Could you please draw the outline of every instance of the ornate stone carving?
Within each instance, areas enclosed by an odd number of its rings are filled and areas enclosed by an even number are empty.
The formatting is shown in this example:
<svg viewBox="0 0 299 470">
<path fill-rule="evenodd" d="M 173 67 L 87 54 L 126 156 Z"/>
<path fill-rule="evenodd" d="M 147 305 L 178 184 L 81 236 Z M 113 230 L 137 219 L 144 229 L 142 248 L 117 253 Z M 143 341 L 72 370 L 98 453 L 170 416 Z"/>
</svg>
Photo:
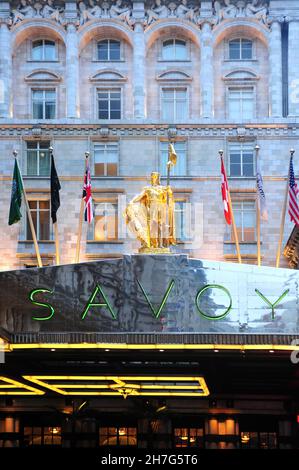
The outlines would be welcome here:
<svg viewBox="0 0 299 470">
<path fill-rule="evenodd" d="M 127 24 L 131 27 L 134 25 L 134 20 L 132 17 L 132 8 L 130 4 L 123 4 L 123 0 L 116 0 L 116 2 L 111 1 L 109 4 L 107 1 L 100 2 L 99 0 L 88 0 L 88 4 L 83 0 L 79 2 L 79 9 L 80 23 L 81 25 L 87 22 L 87 21 L 99 18 L 111 18 L 120 20 Z"/>
<path fill-rule="evenodd" d="M 171 17 L 181 18 L 199 24 L 200 22 L 200 8 L 187 0 L 181 0 L 181 2 L 171 2 L 166 4 L 166 2 L 163 3 L 162 0 L 155 0 L 155 3 L 153 4 L 146 10 L 145 23 L 147 26 L 160 19 Z"/>
<path fill-rule="evenodd" d="M 58 8 L 54 6 L 54 0 L 42 0 L 35 2 L 32 0 L 20 0 L 20 3 L 17 8 L 12 10 L 12 18 L 13 24 L 17 24 L 17 23 L 25 19 L 36 18 L 34 17 L 51 19 L 60 23 L 63 23 L 63 9 Z"/>
<path fill-rule="evenodd" d="M 239 17 L 253 17 L 267 25 L 268 12 L 268 8 L 266 0 L 216 0 L 214 3 L 214 10 L 215 14 L 214 19 L 214 24 L 219 24 L 222 20 Z"/>
<path fill-rule="evenodd" d="M 13 24 L 15 24 L 25 19 L 32 18 L 36 16 L 37 12 L 28 2 L 27 0 L 21 0 L 18 8 L 14 10 L 12 10 L 13 20 Z"/>
<path fill-rule="evenodd" d="M 169 18 L 177 18 L 189 21 L 200 27 L 203 22 L 207 21 L 212 25 L 216 25 L 227 19 L 247 17 L 256 19 L 262 23 L 268 25 L 270 20 L 268 16 L 268 0 L 217 0 L 213 1 L 214 13 L 210 18 L 205 18 L 201 17 L 200 0 L 146 0 L 144 19 L 139 18 L 139 21 L 143 22 L 145 27 L 149 26 L 158 20 Z M 82 25 L 89 21 L 99 19 L 116 19 L 126 24 L 132 29 L 136 21 L 133 14 L 133 6 L 131 0 L 77 0 L 77 21 Z M 12 1 L 12 21 L 14 25 L 26 19 L 35 18 L 46 18 L 65 25 L 67 22 L 64 12 L 64 2 L 59 0 L 19 0 L 19 2 Z"/>
<path fill-rule="evenodd" d="M 246 6 L 245 11 L 245 16 L 252 16 L 266 24 L 267 22 L 268 9 L 265 3 L 266 2 L 260 2 L 260 0 L 252 0 L 252 3 L 248 3 Z"/>
</svg>

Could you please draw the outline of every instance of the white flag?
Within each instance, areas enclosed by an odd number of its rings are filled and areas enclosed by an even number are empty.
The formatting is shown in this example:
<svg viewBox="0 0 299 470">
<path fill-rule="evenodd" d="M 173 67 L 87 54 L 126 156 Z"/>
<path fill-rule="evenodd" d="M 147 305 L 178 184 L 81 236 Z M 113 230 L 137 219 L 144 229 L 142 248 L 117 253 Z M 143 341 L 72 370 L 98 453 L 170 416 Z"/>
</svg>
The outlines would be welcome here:
<svg viewBox="0 0 299 470">
<path fill-rule="evenodd" d="M 258 160 L 257 162 L 257 171 L 256 175 L 257 193 L 257 202 L 259 206 L 261 219 L 265 221 L 268 221 L 268 215 L 266 203 L 266 198 L 265 193 L 263 187 L 263 180 L 260 169 Z"/>
</svg>

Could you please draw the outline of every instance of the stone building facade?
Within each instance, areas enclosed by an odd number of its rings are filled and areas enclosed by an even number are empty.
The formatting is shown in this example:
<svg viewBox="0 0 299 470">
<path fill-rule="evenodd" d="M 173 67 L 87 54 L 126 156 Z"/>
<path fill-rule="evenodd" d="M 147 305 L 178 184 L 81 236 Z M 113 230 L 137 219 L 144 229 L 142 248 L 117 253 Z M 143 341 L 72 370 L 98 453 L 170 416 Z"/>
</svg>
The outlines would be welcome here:
<svg viewBox="0 0 299 470">
<path fill-rule="evenodd" d="M 298 152 L 299 122 L 299 5 L 296 0 L 244 1 L 179 0 L 134 1 L 28 1 L 7 2 L 0 0 L 0 179 L 2 198 L 0 213 L 0 266 L 2 270 L 21 268 L 36 264 L 31 234 L 24 215 L 20 224 L 7 226 L 13 164 L 13 149 L 17 150 L 27 193 L 36 227 L 44 265 L 55 263 L 55 247 L 50 219 L 49 145 L 54 148 L 55 161 L 62 188 L 58 222 L 62 263 L 74 262 L 86 151 L 90 152 L 95 219 L 89 227 L 84 222 L 80 261 L 116 256 L 136 250 L 138 244 L 127 235 L 123 214 L 125 205 L 147 182 L 151 170 L 166 172 L 167 142 L 173 140 L 178 156 L 178 163 L 171 178 L 175 194 L 178 244 L 174 250 L 197 258 L 236 261 L 235 248 L 229 228 L 225 223 L 220 190 L 221 178 L 218 150 L 223 148 L 244 263 L 256 263 L 256 144 L 261 148 L 258 157 L 263 178 L 269 217 L 261 226 L 263 264 L 273 266 L 275 262 L 282 208 L 287 180 L 290 147 Z M 293 227 L 287 216 L 284 242 L 288 239 Z M 295 171 L 299 171 L 295 153 Z M 287 261 L 282 259 L 281 266 L 287 266 Z"/>
</svg>

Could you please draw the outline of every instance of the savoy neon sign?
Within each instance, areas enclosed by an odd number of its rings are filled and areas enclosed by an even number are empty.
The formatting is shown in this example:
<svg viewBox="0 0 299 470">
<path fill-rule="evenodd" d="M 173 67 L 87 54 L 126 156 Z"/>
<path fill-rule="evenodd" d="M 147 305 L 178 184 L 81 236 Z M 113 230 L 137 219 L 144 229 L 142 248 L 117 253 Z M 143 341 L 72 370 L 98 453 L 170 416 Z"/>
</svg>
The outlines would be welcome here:
<svg viewBox="0 0 299 470">
<path fill-rule="evenodd" d="M 233 299 L 228 289 L 222 285 L 214 284 L 207 284 L 199 289 L 195 296 L 194 302 L 197 314 L 208 320 L 222 320 L 229 314 L 233 307 Z M 85 306 L 81 313 L 81 320 L 85 320 L 89 315 L 97 313 L 99 308 L 106 309 L 113 320 L 117 319 L 118 315 L 117 311 L 113 308 L 112 304 L 103 286 L 98 283 L 94 288 Z M 44 288 L 36 288 L 29 293 L 29 301 L 34 305 L 46 309 L 43 316 L 35 316 L 31 318 L 36 321 L 48 321 L 52 319 L 56 312 L 55 308 L 51 303 L 39 300 L 42 293 L 51 298 L 54 293 L 52 290 Z M 209 290 L 219 291 L 226 296 L 227 302 L 223 312 L 217 315 L 212 315 L 204 309 L 203 302 L 205 294 Z M 148 306 L 150 312 L 154 318 L 158 319 L 163 311 L 166 307 L 167 301 L 175 285 L 175 281 L 171 280 L 161 300 L 159 306 L 154 306 L 149 295 L 139 280 L 137 280 L 138 285 L 143 296 Z M 285 290 L 273 303 L 259 290 L 255 289 L 256 294 L 269 308 L 271 312 L 271 319 L 274 320 L 275 316 L 275 309 L 289 293 L 289 289 Z"/>
</svg>

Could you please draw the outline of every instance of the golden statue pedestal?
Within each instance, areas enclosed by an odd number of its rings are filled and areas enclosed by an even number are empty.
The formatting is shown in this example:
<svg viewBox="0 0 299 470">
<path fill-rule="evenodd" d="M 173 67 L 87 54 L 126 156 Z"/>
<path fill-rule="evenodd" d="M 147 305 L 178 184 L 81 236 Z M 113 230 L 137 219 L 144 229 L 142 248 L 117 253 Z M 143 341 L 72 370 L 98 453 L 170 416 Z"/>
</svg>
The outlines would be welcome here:
<svg viewBox="0 0 299 470">
<path fill-rule="evenodd" d="M 171 253 L 169 247 L 162 247 L 158 248 L 150 247 L 140 247 L 138 251 L 139 254 L 167 254 Z"/>
</svg>

